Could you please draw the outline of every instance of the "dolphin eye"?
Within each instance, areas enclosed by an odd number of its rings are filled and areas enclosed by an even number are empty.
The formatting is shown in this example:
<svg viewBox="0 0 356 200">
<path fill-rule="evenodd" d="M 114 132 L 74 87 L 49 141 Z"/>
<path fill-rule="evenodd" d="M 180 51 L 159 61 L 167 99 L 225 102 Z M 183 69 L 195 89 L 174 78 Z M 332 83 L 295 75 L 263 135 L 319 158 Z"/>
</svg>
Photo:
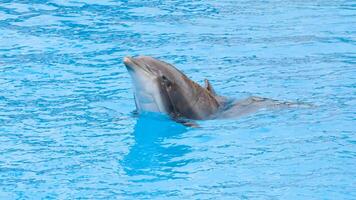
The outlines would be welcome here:
<svg viewBox="0 0 356 200">
<path fill-rule="evenodd" d="M 169 81 L 166 76 L 162 75 L 161 77 L 164 82 L 169 82 Z"/>
<path fill-rule="evenodd" d="M 162 75 L 161 77 L 163 81 L 166 86 L 171 87 L 172 84 L 170 80 L 168 80 L 168 78 L 166 76 Z"/>
</svg>

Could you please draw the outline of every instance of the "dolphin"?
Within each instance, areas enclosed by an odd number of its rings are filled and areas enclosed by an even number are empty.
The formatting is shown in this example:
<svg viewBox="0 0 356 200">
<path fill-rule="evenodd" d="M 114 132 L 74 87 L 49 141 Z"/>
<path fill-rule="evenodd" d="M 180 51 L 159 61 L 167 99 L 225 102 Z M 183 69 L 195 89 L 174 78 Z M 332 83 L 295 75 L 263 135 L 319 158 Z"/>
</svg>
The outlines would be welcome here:
<svg viewBox="0 0 356 200">
<path fill-rule="evenodd" d="M 157 112 L 169 115 L 174 119 L 189 119 L 198 120 L 222 118 L 230 118 L 237 117 L 253 113 L 259 110 L 269 108 L 276 108 L 293 107 L 294 103 L 287 102 L 283 102 L 271 99 L 253 96 L 243 100 L 236 101 L 216 94 L 216 93 L 209 81 L 205 78 L 205 87 L 202 86 L 188 78 L 185 74 L 172 65 L 163 61 L 147 56 L 140 56 L 134 57 L 126 56 L 123 61 L 132 79 L 136 107 L 138 112 Z"/>
</svg>

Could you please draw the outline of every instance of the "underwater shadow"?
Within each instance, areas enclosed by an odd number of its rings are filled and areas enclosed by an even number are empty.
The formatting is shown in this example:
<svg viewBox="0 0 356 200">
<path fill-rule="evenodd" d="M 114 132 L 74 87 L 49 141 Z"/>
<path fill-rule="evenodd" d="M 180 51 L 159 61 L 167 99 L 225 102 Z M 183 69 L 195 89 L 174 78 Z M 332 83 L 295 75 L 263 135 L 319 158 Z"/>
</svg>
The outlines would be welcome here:
<svg viewBox="0 0 356 200">
<path fill-rule="evenodd" d="M 121 163 L 126 174 L 130 176 L 134 176 L 143 175 L 150 179 L 155 178 L 155 179 L 170 178 L 178 178 L 180 173 L 174 170 L 177 167 L 185 165 L 187 161 L 179 159 L 181 157 L 190 152 L 191 152 L 191 147 L 186 145 L 180 145 L 175 143 L 171 143 L 167 140 L 176 138 L 190 129 L 182 124 L 175 122 L 168 118 L 168 117 L 153 113 L 147 113 L 140 116 L 135 125 L 133 134 L 134 138 L 134 143 L 131 147 L 128 154 L 123 159 Z"/>
</svg>

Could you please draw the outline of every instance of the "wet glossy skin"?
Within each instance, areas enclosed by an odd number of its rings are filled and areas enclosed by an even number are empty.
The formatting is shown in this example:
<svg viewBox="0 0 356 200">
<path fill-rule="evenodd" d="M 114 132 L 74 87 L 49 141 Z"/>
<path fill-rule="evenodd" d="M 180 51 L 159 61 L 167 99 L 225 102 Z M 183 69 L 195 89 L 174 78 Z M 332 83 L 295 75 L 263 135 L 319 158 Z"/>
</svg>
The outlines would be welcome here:
<svg viewBox="0 0 356 200">
<path fill-rule="evenodd" d="M 162 61 L 146 56 L 133 57 L 125 57 L 124 62 L 133 80 L 135 91 L 136 105 L 139 111 L 140 112 L 147 111 L 160 112 L 168 114 L 173 117 L 181 117 L 191 119 L 206 119 L 210 117 L 219 110 L 220 105 L 212 93 L 207 89 L 202 87 L 190 79 L 180 71 L 173 66 Z M 144 106 L 145 101 L 155 102 L 155 106 Z M 143 95 L 136 95 L 138 94 L 145 94 Z M 152 100 L 146 100 L 150 98 Z"/>
<path fill-rule="evenodd" d="M 229 101 L 225 98 L 217 95 L 209 82 L 205 80 L 206 88 L 202 87 L 193 81 L 172 65 L 162 61 L 146 56 L 139 56 L 137 57 L 125 57 L 124 62 L 133 80 L 135 94 L 136 106 L 139 112 L 145 112 L 145 111 L 165 113 L 175 118 L 200 119 L 225 118 L 230 118 L 244 116 L 256 112 L 261 109 L 268 108 L 286 108 L 300 104 L 284 102 L 266 98 L 256 97 L 251 97 L 246 99 L 235 101 Z"/>
</svg>

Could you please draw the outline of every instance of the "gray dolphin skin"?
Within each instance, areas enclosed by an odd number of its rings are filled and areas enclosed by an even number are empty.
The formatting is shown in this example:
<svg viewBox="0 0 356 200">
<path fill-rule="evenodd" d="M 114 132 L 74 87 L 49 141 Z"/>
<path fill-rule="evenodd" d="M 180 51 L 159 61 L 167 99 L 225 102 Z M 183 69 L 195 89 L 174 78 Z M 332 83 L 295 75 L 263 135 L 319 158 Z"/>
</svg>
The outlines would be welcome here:
<svg viewBox="0 0 356 200">
<path fill-rule="evenodd" d="M 139 56 L 137 57 L 125 57 L 123 61 L 128 71 L 132 78 L 136 106 L 138 112 L 157 112 L 166 114 L 175 119 L 183 118 L 196 120 L 222 118 L 230 118 L 237 117 L 249 114 L 265 108 L 278 108 L 291 107 L 295 104 L 259 97 L 251 97 L 243 100 L 233 101 L 217 95 L 208 80 L 205 80 L 205 88 L 190 79 L 179 70 L 170 64 L 148 56 Z"/>
</svg>

